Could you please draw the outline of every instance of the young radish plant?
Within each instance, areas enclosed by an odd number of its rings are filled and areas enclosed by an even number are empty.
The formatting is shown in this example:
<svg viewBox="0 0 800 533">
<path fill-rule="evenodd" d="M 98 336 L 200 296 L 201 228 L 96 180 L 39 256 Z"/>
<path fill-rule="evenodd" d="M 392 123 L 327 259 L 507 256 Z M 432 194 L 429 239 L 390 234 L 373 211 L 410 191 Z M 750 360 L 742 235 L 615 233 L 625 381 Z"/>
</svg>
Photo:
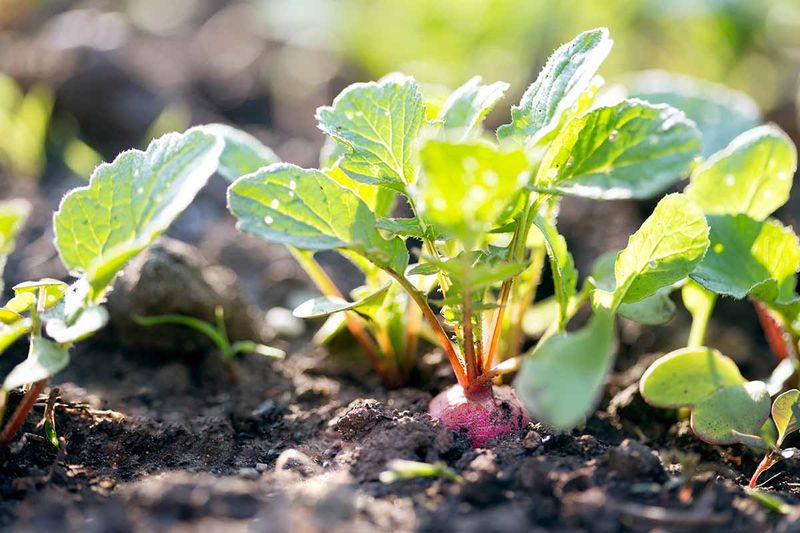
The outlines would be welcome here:
<svg viewBox="0 0 800 533">
<path fill-rule="evenodd" d="M 791 390 L 779 395 L 772 404 L 773 424 L 767 421 L 770 413 L 770 396 L 782 392 L 789 380 L 798 376 L 797 327 L 800 298 L 796 293 L 797 273 L 800 268 L 800 242 L 792 229 L 769 216 L 788 200 L 797 163 L 797 152 L 791 140 L 775 126 L 767 125 L 747 130 L 693 171 L 685 195 L 705 213 L 710 229 L 710 247 L 707 255 L 698 265 L 682 292 L 684 304 L 693 317 L 687 348 L 666 355 L 655 362 L 645 373 L 640 384 L 641 393 L 647 402 L 659 407 L 687 407 L 692 409 L 691 427 L 701 440 L 717 444 L 743 443 L 767 452 L 749 485 L 754 486 L 760 474 L 781 459 L 796 455 L 794 449 L 780 451 L 784 438 L 797 428 L 797 390 Z M 704 345 L 706 329 L 718 296 L 750 299 L 755 305 L 771 347 L 780 362 L 767 383 L 745 380 L 732 360 Z M 777 425 L 778 438 L 773 437 Z"/>
<path fill-rule="evenodd" d="M 708 228 L 702 213 L 683 195 L 666 196 L 616 260 L 614 284 L 601 290 L 590 281 L 578 292 L 575 266 L 555 223 L 561 195 L 569 194 L 599 199 L 652 197 L 688 172 L 700 149 L 700 135 L 695 125 L 676 109 L 634 99 L 592 108 L 601 80 L 595 74 L 613 44 L 604 28 L 583 33 L 558 49 L 512 111 L 512 122 L 500 128 L 494 140 L 481 129 L 482 119 L 504 92 L 506 84 L 483 85 L 475 78 L 453 93 L 434 120 L 426 120 L 425 100 L 414 79 L 394 73 L 376 82 L 353 84 L 317 113 L 320 129 L 337 143 L 334 152 L 342 154 L 329 169 L 306 169 L 287 163 L 272 163 L 236 180 L 228 190 L 229 207 L 242 230 L 290 247 L 329 297 L 307 304 L 300 314 L 312 315 L 333 311 L 360 312 L 381 291 L 404 290 L 449 358 L 459 384 L 432 399 L 429 414 L 479 445 L 525 425 L 529 418 L 512 388 L 492 385 L 494 376 L 519 366 L 522 317 L 535 295 L 545 258 L 549 259 L 556 289 L 557 318 L 522 366 L 516 388 L 529 410 L 539 419 L 561 428 L 575 425 L 593 408 L 614 353 L 614 314 L 625 304 L 634 304 L 685 278 L 702 258 L 708 245 Z M 312 259 L 315 252 L 334 249 L 380 281 L 374 290 L 352 303 L 332 298 L 334 290 L 326 287 L 327 276 Z M 588 324 L 574 333 L 566 333 L 567 323 L 588 300 L 593 310 Z M 410 218 L 389 218 L 400 201 L 410 210 Z M 416 263 L 409 266 L 408 244 L 420 246 Z"/>
<path fill-rule="evenodd" d="M 64 197 L 53 219 L 56 245 L 63 264 L 78 279 L 69 285 L 61 281 L 46 279 L 14 286 L 15 296 L 0 310 L 3 326 L 0 332 L 0 348 L 5 348 L 16 339 L 27 333 L 30 345 L 28 356 L 6 376 L 0 389 L 0 417 L 3 412 L 9 392 L 23 387 L 27 391 L 0 431 L 0 446 L 7 445 L 21 426 L 49 379 L 68 364 L 70 348 L 105 325 L 108 315 L 102 304 L 116 276 L 127 262 L 147 248 L 191 202 L 217 168 L 225 143 L 215 134 L 196 128 L 182 134 L 171 133 L 153 141 L 144 152 L 133 150 L 120 154 L 113 162 L 97 166 L 88 185 L 73 190 Z M 0 206 L 1 253 L 8 253 L 10 240 L 8 228 L 18 226 L 23 216 L 11 223 L 4 206 Z"/>
</svg>

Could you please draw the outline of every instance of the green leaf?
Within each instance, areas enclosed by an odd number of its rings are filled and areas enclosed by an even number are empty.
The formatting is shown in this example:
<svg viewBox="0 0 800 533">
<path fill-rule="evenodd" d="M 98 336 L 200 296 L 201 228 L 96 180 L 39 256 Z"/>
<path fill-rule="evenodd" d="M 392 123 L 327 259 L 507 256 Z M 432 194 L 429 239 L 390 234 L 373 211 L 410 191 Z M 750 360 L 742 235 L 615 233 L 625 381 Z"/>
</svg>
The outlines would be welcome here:
<svg viewBox="0 0 800 533">
<path fill-rule="evenodd" d="M 575 332 L 563 333 L 552 336 L 542 342 L 525 358 L 515 384 L 518 395 L 534 419 L 559 429 L 568 430 L 580 423 L 591 411 L 599 399 L 602 386 L 611 367 L 615 348 L 613 311 L 601 307 L 596 309 L 589 323 L 583 328 Z"/>
<path fill-rule="evenodd" d="M 41 337 L 32 337 L 28 357 L 8 374 L 3 384 L 3 389 L 7 391 L 51 377 L 67 366 L 69 359 L 68 351 L 54 342 Z"/>
<path fill-rule="evenodd" d="M 499 127 L 497 134 L 499 138 L 518 136 L 526 138 L 530 143 L 534 143 L 558 124 L 562 113 L 571 107 L 590 85 L 598 69 L 609 53 L 613 43 L 609 37 L 608 30 L 604 28 L 598 28 L 581 33 L 571 41 L 558 48 L 549 59 L 534 83 L 530 85 L 523 95 L 519 105 L 512 107 L 511 113 L 512 123 Z"/>
<path fill-rule="evenodd" d="M 457 143 L 431 140 L 424 145 L 420 153 L 423 175 L 415 191 L 419 212 L 424 221 L 445 235 L 459 239 L 468 250 L 479 244 L 489 230 L 496 226 L 501 216 L 522 190 L 529 179 L 530 164 L 522 149 L 505 150 L 484 141 L 474 140 Z"/>
<path fill-rule="evenodd" d="M 685 193 L 692 200 L 707 214 L 745 214 L 757 220 L 763 220 L 788 201 L 794 175 L 797 165 L 797 152 L 793 142 L 784 132 L 775 126 L 765 125 L 745 132 L 732 141 L 728 147 L 717 153 L 695 170 Z"/>
<path fill-rule="evenodd" d="M 26 295 L 32 295 L 36 298 L 41 288 L 44 292 L 45 298 L 45 307 L 48 308 L 52 306 L 62 298 L 67 290 L 68 284 L 62 281 L 50 278 L 44 278 L 37 281 L 31 281 L 18 284 L 13 287 L 16 295 L 23 298 L 19 305 L 24 305 L 26 299 Z"/>
<path fill-rule="evenodd" d="M 443 124 L 444 129 L 452 129 L 461 130 L 465 136 L 481 123 L 485 117 L 502 97 L 510 85 L 505 82 L 496 82 L 489 85 L 481 85 L 481 76 L 475 76 L 451 94 L 445 102 L 440 112 L 439 117 Z"/>
<path fill-rule="evenodd" d="M 44 318 L 46 334 L 59 343 L 73 343 L 87 338 L 107 324 L 109 318 L 107 310 L 101 306 L 93 305 L 82 309 L 77 316 L 69 320 L 65 315 L 63 306 L 56 308 L 55 312 L 46 314 Z"/>
<path fill-rule="evenodd" d="M 617 310 L 618 314 L 630 320 L 647 325 L 660 325 L 669 321 L 675 312 L 676 306 L 669 296 L 675 286 L 669 285 L 658 290 L 653 294 L 636 302 L 628 303 L 622 303 Z M 613 251 L 602 254 L 595 262 L 591 274 L 596 287 L 602 290 L 613 292 L 615 288 L 615 283 L 614 267 L 618 253 Z"/>
<path fill-rule="evenodd" d="M 333 166 L 322 171 L 339 184 L 351 190 L 357 194 L 377 216 L 382 217 L 390 213 L 394 206 L 397 194 L 393 191 L 384 187 L 379 187 L 356 180 L 346 173 L 338 162 Z"/>
<path fill-rule="evenodd" d="M 636 100 L 626 100 L 610 107 L 600 107 L 570 121 L 556 137 L 544 155 L 535 186 L 554 189 L 564 194 L 606 199 L 633 198 L 646 198 L 661 192 L 682 176 L 688 174 L 693 160 L 700 154 L 701 138 L 696 126 L 681 112 L 666 105 L 655 105 Z"/>
<path fill-rule="evenodd" d="M 376 82 L 352 84 L 336 97 L 332 106 L 318 108 L 316 115 L 321 130 L 350 148 L 342 166 L 354 179 L 370 183 L 381 183 L 401 191 L 415 180 L 416 172 L 412 159 L 412 145 L 424 120 L 424 108 L 421 94 L 413 78 L 393 73 Z"/>
<path fill-rule="evenodd" d="M 689 275 L 704 255 L 708 246 L 708 226 L 702 213 L 682 194 L 671 194 L 664 197 L 657 205 L 653 213 L 630 238 L 627 246 L 617 257 L 615 268 L 616 287 L 615 292 L 615 301 L 629 303 L 638 301 L 653 294 L 660 289 L 671 285 Z"/>
<path fill-rule="evenodd" d="M 568 311 L 570 300 L 575 296 L 578 276 L 572 256 L 569 252 L 564 237 L 558 233 L 557 228 L 538 213 L 534 219 L 534 224 L 541 232 L 544 238 L 546 250 L 549 258 L 554 284 L 556 298 L 559 304 L 558 322 L 560 331 L 564 328 L 568 319 Z"/>
<path fill-rule="evenodd" d="M 190 203 L 216 169 L 222 145 L 218 138 L 197 127 L 182 134 L 171 133 L 152 141 L 145 152 L 133 150 L 122 153 L 112 163 L 100 165 L 93 173 L 89 185 L 72 190 L 63 199 L 54 217 L 55 242 L 65 266 L 76 276 L 85 274 L 96 296 L 100 295 L 129 260 L 150 245 Z"/>
<path fill-rule="evenodd" d="M 757 104 L 745 93 L 732 90 L 722 85 L 687 76 L 663 71 L 651 70 L 637 73 L 625 82 L 631 97 L 639 98 L 655 104 L 666 104 L 681 110 L 696 123 L 702 134 L 703 144 L 703 156 L 707 157 L 724 147 L 739 134 L 760 124 L 761 117 Z"/>
<path fill-rule="evenodd" d="M 785 437 L 797 430 L 800 419 L 800 392 L 796 389 L 791 389 L 777 396 L 772 404 L 771 413 L 778 432 L 777 446 L 780 447 L 784 441 Z"/>
<path fill-rule="evenodd" d="M 21 200 L 0 201 L 0 292 L 3 292 L 4 284 L 2 278 L 2 274 L 5 267 L 7 256 L 13 252 L 15 245 L 16 236 L 26 221 L 30 211 L 30 205 L 27 201 Z"/>
<path fill-rule="evenodd" d="M 379 217 L 376 222 L 377 227 L 393 236 L 422 238 L 425 236 L 419 224 L 418 218 L 399 218 Z"/>
<path fill-rule="evenodd" d="M 59 443 L 55 427 L 54 422 L 46 419 L 44 426 L 44 433 L 46 438 L 50 444 L 57 448 L 59 447 Z"/>
<path fill-rule="evenodd" d="M 349 310 L 356 311 L 367 310 L 367 315 L 371 314 L 370 311 L 381 305 L 391 284 L 386 285 L 368 293 L 353 302 L 349 302 L 341 298 L 328 296 L 317 297 L 306 301 L 295 308 L 293 312 L 294 316 L 301 318 L 317 318 L 340 312 Z"/>
<path fill-rule="evenodd" d="M 399 272 L 404 271 L 408 261 L 408 255 L 403 241 L 397 238 L 386 240 L 378 232 L 375 216 L 357 195 L 318 170 L 309 170 L 285 163 L 278 163 L 262 169 L 238 180 L 228 190 L 229 209 L 239 220 L 239 228 L 268 240 L 293 246 L 306 250 L 348 249 L 357 252 L 379 266 L 392 268 Z"/>
<path fill-rule="evenodd" d="M 202 127 L 204 130 L 215 135 L 221 139 L 224 144 L 224 148 L 220 157 L 217 172 L 224 177 L 227 181 L 232 182 L 242 176 L 279 161 L 279 159 L 272 150 L 263 144 L 253 136 L 241 130 L 222 124 L 210 124 Z"/>
<path fill-rule="evenodd" d="M 769 415 L 770 407 L 770 397 L 765 384 L 759 381 L 753 381 L 745 383 L 732 385 L 722 388 L 697 404 L 691 415 L 691 427 L 695 434 L 702 440 L 709 443 L 723 445 L 729 445 L 743 442 L 739 434 L 750 435 L 756 435 Z"/>
<path fill-rule="evenodd" d="M 790 227 L 785 227 L 776 220 L 758 221 L 744 215 L 709 215 L 707 219 L 711 227 L 709 251 L 690 276 L 710 291 L 740 299 L 750 295 L 765 301 L 787 301 L 793 298 L 795 274 L 800 266 L 800 242 Z"/>
<path fill-rule="evenodd" d="M 649 367 L 641 378 L 639 386 L 643 398 L 651 405 L 667 408 L 692 407 L 707 398 L 719 389 L 728 386 L 746 383 L 735 362 L 728 357 L 713 349 L 702 347 L 691 347 L 674 351 L 660 358 Z"/>
</svg>

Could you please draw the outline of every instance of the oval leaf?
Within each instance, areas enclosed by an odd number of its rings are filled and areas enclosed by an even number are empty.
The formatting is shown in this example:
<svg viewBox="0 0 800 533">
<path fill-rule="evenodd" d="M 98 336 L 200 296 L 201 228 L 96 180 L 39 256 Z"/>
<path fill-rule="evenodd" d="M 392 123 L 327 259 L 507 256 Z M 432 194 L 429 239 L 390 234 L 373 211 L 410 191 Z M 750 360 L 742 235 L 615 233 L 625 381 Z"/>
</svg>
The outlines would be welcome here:
<svg viewBox="0 0 800 533">
<path fill-rule="evenodd" d="M 512 123 L 500 126 L 497 132 L 499 138 L 518 136 L 524 138 L 529 142 L 534 143 L 557 125 L 563 112 L 573 106 L 584 91 L 589 88 L 597 71 L 608 55 L 613 43 L 606 28 L 597 28 L 582 33 L 569 42 L 558 48 L 549 59 L 534 83 L 530 85 L 523 95 L 520 104 L 512 107 L 511 114 Z"/>
<path fill-rule="evenodd" d="M 750 130 L 735 138 L 728 147 L 716 154 L 695 170 L 685 192 L 706 214 L 745 214 L 756 220 L 763 220 L 788 201 L 793 179 L 797 166 L 797 151 L 793 142 L 784 132 L 775 126 L 767 125 Z"/>
<path fill-rule="evenodd" d="M 618 302 L 635 302 L 653 294 L 660 289 L 673 284 L 689 275 L 705 254 L 709 243 L 708 236 L 709 230 L 704 215 L 682 194 L 672 194 L 664 197 L 657 205 L 653 213 L 630 238 L 627 246 L 617 257 L 615 268 L 616 289 L 614 298 Z"/>
<path fill-rule="evenodd" d="M 718 84 L 684 75 L 664 71 L 651 70 L 637 73 L 624 82 L 632 97 L 639 98 L 655 104 L 666 104 L 681 110 L 696 123 L 702 134 L 703 144 L 703 156 L 706 157 L 723 148 L 740 133 L 757 126 L 761 123 L 761 116 L 757 104 L 746 94 Z"/>
<path fill-rule="evenodd" d="M 557 334 L 540 343 L 524 360 L 519 374 L 515 381 L 516 391 L 533 418 L 558 429 L 567 430 L 579 424 L 591 411 L 599 399 L 602 386 L 611 367 L 615 346 L 613 312 L 603 308 L 598 308 L 586 326 L 575 332 Z"/>
<path fill-rule="evenodd" d="M 649 367 L 641 378 L 639 386 L 643 398 L 651 405 L 667 408 L 691 407 L 704 400 L 722 387 L 745 383 L 736 363 L 728 357 L 713 349 L 701 347 L 691 347 L 674 351 L 660 358 Z"/>
<path fill-rule="evenodd" d="M 85 273 L 96 295 L 102 293 L 128 261 L 155 240 L 190 203 L 216 169 L 223 144 L 214 136 L 196 127 L 182 134 L 169 133 L 151 142 L 146 151 L 133 150 L 122 153 L 111 164 L 102 164 L 93 172 L 89 185 L 72 190 L 63 199 L 54 217 L 55 242 L 65 266 L 76 276 Z"/>
<path fill-rule="evenodd" d="M 750 435 L 757 435 L 765 421 L 769 417 L 770 405 L 770 397 L 765 384 L 759 380 L 745 383 L 727 386 L 719 390 L 698 404 L 692 412 L 691 421 L 692 430 L 702 440 L 709 443 L 721 445 L 729 445 L 743 442 L 739 434 Z"/>
<path fill-rule="evenodd" d="M 488 85 L 481 85 L 481 76 L 475 76 L 453 92 L 444 103 L 439 115 L 444 129 L 454 129 L 462 131 L 465 136 L 480 123 L 494 106 L 504 95 L 505 91 L 509 88 L 509 84 L 504 82 L 498 82 Z"/>
<path fill-rule="evenodd" d="M 341 165 L 353 179 L 366 182 L 387 184 L 401 191 L 416 179 L 416 171 L 411 158 L 413 142 L 424 121 L 424 108 L 421 94 L 414 79 L 394 73 L 377 82 L 357 83 L 349 86 L 335 98 L 332 106 L 318 108 L 316 115 L 321 130 L 350 148 Z"/>
<path fill-rule="evenodd" d="M 350 249 L 364 256 L 379 266 L 393 268 L 398 272 L 404 271 L 408 261 L 408 255 L 403 241 L 398 238 L 386 240 L 378 232 L 375 216 L 355 193 L 337 183 L 320 171 L 303 169 L 287 163 L 278 163 L 238 179 L 228 190 L 229 209 L 238 218 L 241 229 L 270 241 L 291 245 L 304 250 Z"/>
<path fill-rule="evenodd" d="M 558 134 L 546 152 L 535 185 L 541 187 L 554 189 L 562 193 L 593 198 L 613 199 L 626 198 L 646 198 L 661 192 L 682 176 L 688 174 L 692 162 L 700 153 L 701 141 L 700 134 L 695 125 L 681 112 L 666 105 L 655 105 L 636 100 L 625 100 L 613 106 L 598 108 L 570 121 Z"/>
<path fill-rule="evenodd" d="M 710 244 L 708 252 L 691 275 L 693 279 L 711 292 L 740 299 L 750 295 L 767 302 L 784 302 L 794 298 L 795 274 L 800 266 L 800 242 L 791 227 L 785 227 L 776 220 L 758 221 L 744 215 L 709 215 L 707 219 L 710 226 Z"/>
</svg>

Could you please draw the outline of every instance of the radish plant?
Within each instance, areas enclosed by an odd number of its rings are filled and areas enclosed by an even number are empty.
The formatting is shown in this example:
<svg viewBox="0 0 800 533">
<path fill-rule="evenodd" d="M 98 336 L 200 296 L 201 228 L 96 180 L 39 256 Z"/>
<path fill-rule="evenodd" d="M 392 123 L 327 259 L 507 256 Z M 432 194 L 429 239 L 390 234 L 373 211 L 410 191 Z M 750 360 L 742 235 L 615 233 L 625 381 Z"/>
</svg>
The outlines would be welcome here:
<svg viewBox="0 0 800 533">
<path fill-rule="evenodd" d="M 68 364 L 70 348 L 105 325 L 109 316 L 102 304 L 116 276 L 126 263 L 149 246 L 190 203 L 217 168 L 225 144 L 217 135 L 197 127 L 182 134 L 171 133 L 153 141 L 144 152 L 135 150 L 122 153 L 111 163 L 100 165 L 94 172 L 88 185 L 73 190 L 64 197 L 54 219 L 55 243 L 63 263 L 77 279 L 70 284 L 50 279 L 24 283 L 14 287 L 15 295 L 0 311 L 3 325 L 0 335 L 0 348 L 4 348 L 23 335 L 29 335 L 28 357 L 6 376 L 0 389 L 0 417 L 3 413 L 9 391 L 23 387 L 28 390 L 0 432 L 0 446 L 8 443 L 20 427 L 48 380 Z M 14 232 L 24 218 L 24 210 L 3 205 L 0 209 L 1 252 L 6 255 L 10 250 Z"/>
<path fill-rule="evenodd" d="M 717 444 L 741 443 L 767 451 L 750 484 L 754 486 L 760 474 L 781 459 L 797 455 L 794 449 L 780 451 L 786 435 L 797 429 L 798 393 L 793 389 L 777 396 L 771 407 L 773 423 L 768 422 L 771 395 L 780 393 L 790 379 L 797 377 L 800 366 L 797 355 L 800 320 L 800 298 L 796 291 L 797 273 L 800 268 L 800 242 L 792 228 L 770 216 L 788 200 L 797 163 L 797 152 L 791 140 L 775 126 L 767 125 L 748 130 L 696 168 L 685 191 L 686 196 L 704 212 L 710 228 L 710 249 L 691 275 L 692 280 L 683 287 L 683 300 L 693 319 L 687 348 L 666 355 L 652 364 L 640 382 L 641 393 L 647 402 L 659 407 L 687 407 L 691 409 L 691 428 L 700 439 Z M 705 346 L 705 332 L 718 296 L 751 300 L 756 307 L 769 343 L 779 362 L 768 382 L 744 380 L 733 360 Z"/>
<path fill-rule="evenodd" d="M 528 410 L 541 421 L 564 428 L 576 425 L 593 407 L 614 356 L 614 315 L 626 305 L 639 303 L 687 277 L 706 254 L 709 228 L 701 210 L 682 194 L 667 195 L 615 260 L 613 282 L 599 287 L 591 278 L 578 291 L 578 275 L 565 241 L 556 228 L 560 197 L 568 194 L 598 199 L 641 198 L 657 195 L 689 171 L 700 150 L 700 134 L 694 123 L 673 107 L 630 98 L 605 106 L 594 101 L 603 80 L 595 74 L 613 46 L 606 29 L 586 31 L 557 50 L 493 139 L 481 128 L 482 120 L 503 94 L 505 83 L 483 85 L 475 78 L 453 93 L 436 117 L 428 121 L 424 97 L 413 79 L 396 73 L 375 82 L 353 84 L 316 113 L 320 129 L 334 141 L 335 165 L 321 169 L 305 169 L 289 163 L 272 163 L 237 179 L 228 190 L 229 207 L 242 230 L 291 247 L 327 297 L 300 307 L 300 314 L 310 316 L 343 311 L 359 322 L 354 329 L 365 345 L 379 346 L 375 329 L 365 328 L 361 316 L 374 325 L 374 308 L 380 309 L 390 291 L 404 291 L 440 344 L 453 367 L 458 383 L 431 401 L 430 414 L 479 445 L 525 425 L 529 417 L 512 389 L 493 385 L 493 377 L 522 365 L 515 388 Z M 555 319 L 533 352 L 520 358 L 521 319 L 534 298 L 545 259 L 551 264 L 557 302 Z M 344 301 L 315 261 L 313 253 L 334 249 L 362 269 L 371 289 L 352 302 Z M 565 329 L 577 311 L 588 303 L 592 313 L 588 323 L 573 333 Z M 412 216 L 393 219 L 397 205 L 406 205 Z"/>
</svg>

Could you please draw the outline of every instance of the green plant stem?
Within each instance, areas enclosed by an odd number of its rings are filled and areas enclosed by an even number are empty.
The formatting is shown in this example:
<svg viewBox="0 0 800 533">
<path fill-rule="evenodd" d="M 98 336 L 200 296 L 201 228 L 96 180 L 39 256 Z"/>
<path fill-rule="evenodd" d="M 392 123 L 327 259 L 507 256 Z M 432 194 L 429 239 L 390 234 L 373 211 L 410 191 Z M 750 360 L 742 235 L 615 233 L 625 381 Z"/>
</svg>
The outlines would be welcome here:
<svg viewBox="0 0 800 533">
<path fill-rule="evenodd" d="M 498 299 L 498 308 L 496 312 L 484 365 L 484 372 L 489 370 L 493 364 L 499 344 L 506 309 L 514 284 L 515 278 L 510 278 L 502 283 Z M 511 259 L 519 259 L 524 258 L 524 254 L 528 231 L 539 206 L 540 196 L 532 202 L 528 200 L 513 234 L 511 245 Z"/>
<path fill-rule="evenodd" d="M 291 246 L 287 246 L 291 253 L 318 288 L 324 295 L 333 297 L 344 298 L 341 292 L 314 257 L 313 252 L 300 250 Z M 359 317 L 354 312 L 346 311 L 345 318 L 348 329 L 367 355 L 377 372 L 387 380 L 397 379 L 390 376 L 380 359 L 375 342 L 363 326 Z"/>
<path fill-rule="evenodd" d="M 465 390 L 469 389 L 470 383 L 465 373 L 464 368 L 460 360 L 450 339 L 440 323 L 436 315 L 430 307 L 427 301 L 416 287 L 404 276 L 389 268 L 384 270 L 402 286 L 419 307 L 422 312 L 423 316 L 429 324 L 447 355 L 459 383 Z"/>
<path fill-rule="evenodd" d="M 524 315 L 528 307 L 535 297 L 541 280 L 542 271 L 546 254 L 544 247 L 540 247 L 533 251 L 532 258 L 532 262 L 530 268 L 533 273 L 528 286 L 515 306 L 515 314 L 511 322 L 511 329 L 509 333 L 508 351 L 505 355 L 504 359 L 514 357 L 519 354 L 522 343 L 522 326 Z"/>
<path fill-rule="evenodd" d="M 713 299 L 711 303 L 704 312 L 693 315 L 687 346 L 690 347 L 698 347 L 704 345 L 708 324 L 714 305 Z"/>
</svg>

